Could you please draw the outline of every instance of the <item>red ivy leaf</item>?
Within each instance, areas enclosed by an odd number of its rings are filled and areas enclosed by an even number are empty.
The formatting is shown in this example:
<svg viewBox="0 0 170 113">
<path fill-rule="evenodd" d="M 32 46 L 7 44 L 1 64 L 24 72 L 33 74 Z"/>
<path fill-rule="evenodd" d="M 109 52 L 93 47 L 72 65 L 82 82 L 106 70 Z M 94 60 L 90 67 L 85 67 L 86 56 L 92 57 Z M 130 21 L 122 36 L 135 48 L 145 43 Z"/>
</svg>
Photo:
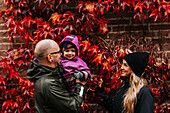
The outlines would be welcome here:
<svg viewBox="0 0 170 113">
<path fill-rule="evenodd" d="M 94 45 L 95 46 L 91 46 L 88 50 L 89 55 L 90 57 L 94 56 L 95 57 L 98 53 L 98 46 Z"/>
<path fill-rule="evenodd" d="M 85 6 L 87 10 L 91 13 L 93 13 L 95 4 L 95 2 L 91 3 L 93 2 L 87 1 L 89 2 L 85 2 Z"/>
<path fill-rule="evenodd" d="M 81 32 L 82 30 L 83 32 L 84 28 L 87 34 L 90 28 L 91 31 L 93 31 L 92 26 L 93 26 L 91 22 L 87 21 L 82 25 Z"/>
<path fill-rule="evenodd" d="M 19 22 L 26 27 L 31 28 L 29 27 L 33 27 L 31 25 L 35 23 L 35 22 L 32 18 L 31 16 L 27 16 L 21 21 Z"/>
<path fill-rule="evenodd" d="M 134 8 L 134 12 L 136 12 L 138 9 L 142 14 L 143 12 L 143 8 L 147 9 L 146 8 L 145 4 L 144 6 L 142 2 L 138 2 L 135 6 Z"/>
<path fill-rule="evenodd" d="M 53 19 L 52 20 L 52 23 L 55 24 L 56 24 L 60 22 L 60 19 L 62 15 L 57 13 L 58 12 L 56 12 L 52 14 L 49 20 Z"/>
<path fill-rule="evenodd" d="M 19 77 L 17 76 L 21 74 L 13 69 L 11 69 L 10 72 L 10 80 L 17 78 Z"/>
<path fill-rule="evenodd" d="M 82 50 L 81 48 L 82 53 L 83 53 L 89 49 L 91 44 L 90 43 L 90 42 L 86 40 L 81 42 L 80 42 L 79 46 L 81 47 L 82 45 Z"/>
<path fill-rule="evenodd" d="M 102 24 L 100 24 L 99 27 L 99 34 L 100 32 L 101 34 L 102 30 L 104 35 L 107 31 L 108 33 L 108 28 L 106 23 L 103 27 Z"/>
<path fill-rule="evenodd" d="M 82 1 L 80 1 L 77 6 L 76 9 L 79 9 L 79 14 L 81 11 L 81 9 L 85 7 L 82 6 L 84 6 L 84 2 Z M 83 9 L 83 10 L 84 10 L 85 9 Z"/>
<path fill-rule="evenodd" d="M 12 108 L 11 106 L 12 110 L 16 108 L 19 108 L 19 106 L 17 102 L 13 102 L 12 104 Z"/>
<path fill-rule="evenodd" d="M 70 0 L 65 0 L 66 4 L 68 4 L 68 1 Z"/>
<path fill-rule="evenodd" d="M 10 100 L 5 100 L 2 105 L 2 110 L 7 110 L 9 107 L 10 105 L 11 107 L 12 103 Z"/>
<path fill-rule="evenodd" d="M 111 64 L 114 64 L 115 61 L 113 60 L 113 56 L 107 58 L 107 62 Z"/>
<path fill-rule="evenodd" d="M 167 19 L 167 22 L 170 22 L 170 6 L 168 6 L 164 13 L 164 17 L 163 21 Z"/>
<path fill-rule="evenodd" d="M 30 109 L 29 102 L 26 102 L 26 103 L 23 108 L 23 111 L 27 110 L 25 109 Z"/>
<path fill-rule="evenodd" d="M 158 17 L 162 17 L 162 13 L 157 10 L 159 9 L 156 9 L 152 11 L 149 17 L 155 16 L 154 21 L 154 22 L 157 21 Z"/>
<path fill-rule="evenodd" d="M 98 66 L 98 64 L 102 64 L 104 58 L 102 54 L 98 54 L 97 57 L 94 58 L 92 62 L 95 62 L 96 66 Z"/>
</svg>

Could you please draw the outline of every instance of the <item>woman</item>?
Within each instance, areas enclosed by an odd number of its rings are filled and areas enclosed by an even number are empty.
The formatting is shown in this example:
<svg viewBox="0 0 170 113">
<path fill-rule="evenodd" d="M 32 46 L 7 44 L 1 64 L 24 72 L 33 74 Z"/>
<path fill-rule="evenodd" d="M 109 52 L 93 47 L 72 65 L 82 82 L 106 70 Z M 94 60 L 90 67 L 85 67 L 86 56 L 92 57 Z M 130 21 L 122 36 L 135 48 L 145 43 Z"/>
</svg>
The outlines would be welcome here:
<svg viewBox="0 0 170 113">
<path fill-rule="evenodd" d="M 95 91 L 97 95 L 103 98 L 103 103 L 106 108 L 109 112 L 110 113 L 153 113 L 154 111 L 154 100 L 153 95 L 150 89 L 149 89 L 147 80 L 141 77 L 146 67 L 149 60 L 149 54 L 145 52 L 134 52 L 136 53 L 131 53 L 124 56 L 123 61 L 123 63 L 121 67 L 122 73 L 120 78 L 123 80 L 123 83 L 120 85 L 114 98 L 114 100 L 108 95 L 107 94 L 103 87 L 99 88 L 101 87 L 96 88 L 96 91 Z"/>
</svg>

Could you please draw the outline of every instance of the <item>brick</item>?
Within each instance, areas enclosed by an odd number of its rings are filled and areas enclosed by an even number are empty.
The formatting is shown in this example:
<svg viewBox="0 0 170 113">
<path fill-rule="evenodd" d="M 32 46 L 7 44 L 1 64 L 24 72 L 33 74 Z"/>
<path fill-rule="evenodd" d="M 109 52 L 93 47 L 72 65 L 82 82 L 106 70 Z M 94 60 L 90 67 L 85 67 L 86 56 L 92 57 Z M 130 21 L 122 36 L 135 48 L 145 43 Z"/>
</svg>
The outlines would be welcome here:
<svg viewBox="0 0 170 113">
<path fill-rule="evenodd" d="M 161 42 L 161 44 L 168 44 L 169 43 L 170 45 L 169 41 L 170 43 L 170 38 L 166 38 L 162 37 Z"/>
<path fill-rule="evenodd" d="M 4 0 L 0 0 L 0 5 L 4 5 Z"/>
<path fill-rule="evenodd" d="M 3 25 L 5 26 L 0 26 L 0 30 L 7 30 L 8 29 L 7 26 Z"/>
<path fill-rule="evenodd" d="M 169 69 L 170 67 L 170 52 L 167 52 L 168 61 Z"/>
<path fill-rule="evenodd" d="M 6 32 L 0 32 L 0 37 L 8 37 L 8 33 Z"/>
<path fill-rule="evenodd" d="M 27 70 L 25 70 L 19 73 L 22 74 L 19 76 L 24 77 L 25 76 L 26 78 L 27 74 Z"/>
<path fill-rule="evenodd" d="M 9 43 L 9 41 L 8 37 L 6 38 L 1 38 L 0 36 L 0 43 Z"/>
<path fill-rule="evenodd" d="M 16 37 L 14 39 L 15 44 L 16 43 L 23 43 L 23 41 L 20 36 Z"/>
<path fill-rule="evenodd" d="M 167 44 L 168 42 L 170 45 L 170 38 L 165 38 Z"/>
<path fill-rule="evenodd" d="M 169 51 L 170 49 L 170 44 L 167 44 L 162 46 L 162 50 L 167 51 Z"/>
<path fill-rule="evenodd" d="M 124 19 L 121 20 L 121 19 L 117 20 L 108 20 L 111 21 L 107 24 L 110 25 L 115 25 L 124 24 L 122 25 L 126 24 L 129 24 L 130 22 L 130 20 Z"/>
<path fill-rule="evenodd" d="M 4 24 L 5 23 L 5 19 L 4 21 L 2 17 L 0 17 L 0 24 Z"/>
<path fill-rule="evenodd" d="M 134 15 L 132 11 L 128 11 L 127 13 L 123 13 L 123 17 L 128 18 L 132 18 Z"/>
<path fill-rule="evenodd" d="M 139 30 L 143 31 L 144 29 L 144 31 L 148 30 L 148 26 L 146 25 L 142 25 L 144 26 L 125 26 L 125 31 L 139 31 Z"/>
<path fill-rule="evenodd" d="M 154 17 L 150 17 L 146 19 L 146 21 L 145 19 L 143 23 L 162 23 L 162 19 L 161 21 L 158 17 L 157 21 L 154 22 Z"/>
<path fill-rule="evenodd" d="M 0 44 L 0 50 L 8 50 L 9 49 L 7 44 Z"/>
<path fill-rule="evenodd" d="M 117 35 L 113 33 L 111 34 L 109 34 L 110 41 L 112 38 L 117 39 Z"/>
<path fill-rule="evenodd" d="M 112 12 L 108 12 L 103 15 L 106 19 L 115 18 L 119 18 L 121 17 L 116 14 Z"/>
<path fill-rule="evenodd" d="M 152 38 L 152 42 L 156 44 L 157 43 L 159 43 L 163 45 L 164 44 L 170 43 L 170 39 L 168 38 L 161 37 L 163 38 L 153 39 Z"/>
<path fill-rule="evenodd" d="M 164 25 L 160 24 L 162 25 L 152 25 L 150 26 L 150 30 L 166 30 L 170 29 L 170 24 L 162 24 Z"/>
<path fill-rule="evenodd" d="M 10 47 L 14 49 L 19 49 L 17 48 L 21 47 L 21 44 L 15 44 L 15 43 L 10 46 Z"/>
<path fill-rule="evenodd" d="M 163 41 L 159 38 L 157 39 L 152 39 L 152 42 L 156 44 L 158 44 L 162 42 Z"/>
<path fill-rule="evenodd" d="M 5 9 L 6 8 L 4 3 L 0 1 L 0 10 Z"/>
<path fill-rule="evenodd" d="M 124 26 L 118 26 L 116 27 L 112 27 L 112 31 L 114 32 L 119 31 L 124 31 Z"/>
<path fill-rule="evenodd" d="M 170 32 L 170 31 L 158 31 L 157 34 L 157 36 L 168 36 Z"/>
<path fill-rule="evenodd" d="M 139 24 L 139 25 L 144 23 L 142 22 L 138 19 L 139 20 L 134 20 L 132 17 L 131 22 L 133 24 Z"/>
<path fill-rule="evenodd" d="M 151 31 L 150 32 L 146 32 L 145 35 L 147 37 L 152 37 L 156 36 L 156 33 L 158 32 Z"/>
<path fill-rule="evenodd" d="M 7 54 L 7 52 L 5 51 L 0 51 L 0 55 L 1 57 L 5 57 Z"/>
</svg>

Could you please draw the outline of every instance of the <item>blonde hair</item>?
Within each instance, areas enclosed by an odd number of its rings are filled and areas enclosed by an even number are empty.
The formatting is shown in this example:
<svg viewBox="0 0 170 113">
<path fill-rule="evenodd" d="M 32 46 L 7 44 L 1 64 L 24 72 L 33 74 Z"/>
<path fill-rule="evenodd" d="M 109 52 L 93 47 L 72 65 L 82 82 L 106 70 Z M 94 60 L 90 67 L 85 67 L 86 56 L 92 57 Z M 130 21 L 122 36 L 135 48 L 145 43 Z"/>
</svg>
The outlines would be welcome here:
<svg viewBox="0 0 170 113">
<path fill-rule="evenodd" d="M 130 81 L 129 79 L 130 86 L 128 90 L 124 96 L 124 108 L 122 112 L 126 111 L 124 112 L 128 113 L 134 113 L 134 108 L 137 102 L 137 95 L 142 87 L 147 85 L 148 84 L 146 79 L 145 79 L 141 77 L 139 77 L 132 72 L 130 76 Z"/>
</svg>

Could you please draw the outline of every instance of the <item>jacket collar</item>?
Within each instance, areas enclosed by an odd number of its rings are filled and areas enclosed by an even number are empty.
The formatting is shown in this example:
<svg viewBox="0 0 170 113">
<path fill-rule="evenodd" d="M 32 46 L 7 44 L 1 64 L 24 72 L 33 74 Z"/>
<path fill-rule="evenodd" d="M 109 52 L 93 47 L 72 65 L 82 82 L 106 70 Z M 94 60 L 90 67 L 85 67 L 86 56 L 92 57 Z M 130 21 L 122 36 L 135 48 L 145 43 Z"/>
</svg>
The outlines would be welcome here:
<svg viewBox="0 0 170 113">
<path fill-rule="evenodd" d="M 129 84 L 130 77 L 122 76 L 120 76 L 120 79 L 124 81 L 125 84 Z"/>
</svg>

